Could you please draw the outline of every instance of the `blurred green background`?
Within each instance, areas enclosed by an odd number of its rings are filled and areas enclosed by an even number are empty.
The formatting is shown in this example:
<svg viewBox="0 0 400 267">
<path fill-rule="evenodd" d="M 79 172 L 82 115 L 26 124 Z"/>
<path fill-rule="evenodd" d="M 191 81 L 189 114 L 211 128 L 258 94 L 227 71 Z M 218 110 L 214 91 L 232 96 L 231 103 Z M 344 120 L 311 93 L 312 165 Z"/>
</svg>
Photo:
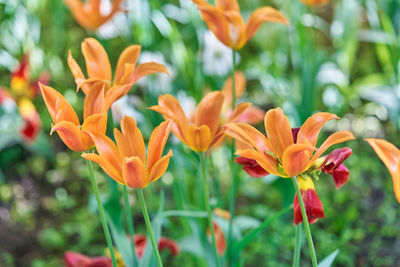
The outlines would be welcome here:
<svg viewBox="0 0 400 267">
<path fill-rule="evenodd" d="M 331 178 L 324 174 L 316 184 L 316 190 L 324 206 L 326 217 L 311 226 L 318 258 L 322 259 L 340 248 L 334 266 L 398 266 L 400 259 L 400 212 L 389 173 L 363 138 L 378 137 L 399 145 L 400 109 L 400 2 L 396 0 L 334 0 L 323 7 L 308 7 L 295 0 L 238 0 L 245 18 L 257 7 L 267 5 L 282 10 L 291 23 L 291 27 L 270 23 L 265 24 L 255 36 L 240 52 L 238 70 L 243 71 L 247 79 L 247 90 L 241 101 L 249 101 L 265 110 L 281 106 L 294 125 L 299 125 L 317 110 L 335 113 L 342 119 L 326 125 L 323 137 L 338 129 L 350 129 L 358 139 L 348 143 L 354 154 L 345 162 L 350 171 L 350 181 L 337 191 Z M 171 76 L 153 75 L 140 80 L 132 89 L 130 95 L 112 108 L 135 117 L 146 139 L 162 117 L 146 108 L 155 105 L 159 94 L 174 94 L 187 109 L 200 100 L 206 87 L 219 91 L 231 68 L 231 52 L 208 31 L 195 6 L 188 0 L 129 0 L 124 5 L 125 9 L 97 31 L 87 31 L 78 25 L 62 1 L 42 0 L 0 0 L 0 86 L 10 87 L 10 75 L 24 54 L 29 54 L 32 80 L 45 70 L 51 75 L 49 85 L 61 92 L 82 116 L 83 93 L 77 93 L 73 77 L 67 65 L 68 49 L 80 65 L 84 65 L 79 43 L 86 37 L 93 36 L 104 45 L 113 67 L 124 48 L 131 44 L 142 44 L 141 62 L 155 61 L 166 65 Z M 79 153 L 69 151 L 55 133 L 50 137 L 51 119 L 40 96 L 33 100 L 42 120 L 42 132 L 34 143 L 26 143 L 16 134 L 20 123 L 16 108 L 1 105 L 0 113 L 0 266 L 56 266 L 62 263 L 64 251 L 70 250 L 93 256 L 104 254 L 106 246 L 85 164 Z M 171 136 L 169 145 L 174 151 L 174 157 L 167 172 L 162 179 L 145 190 L 149 211 L 154 218 L 162 202 L 165 210 L 204 210 L 201 192 L 195 189 L 201 183 L 197 156 Z M 273 177 L 252 178 L 241 170 L 236 214 L 242 216 L 241 229 L 243 234 L 292 203 L 294 194 L 290 181 Z M 291 266 L 294 242 L 293 215 L 291 211 L 271 224 L 248 245 L 241 254 L 241 266 Z M 197 231 L 206 225 L 206 219 L 189 219 L 181 217 L 164 217 L 162 221 L 162 235 L 178 242 L 182 253 L 175 257 L 166 252 L 162 254 L 166 266 L 207 266 Z M 228 147 L 224 147 L 211 154 L 209 173 L 213 182 L 210 186 L 213 206 L 228 209 L 229 192 L 231 183 L 230 156 Z M 122 216 L 122 188 L 96 167 L 96 175 L 106 208 L 117 224 L 126 229 Z M 145 226 L 134 190 L 130 191 L 136 233 L 146 233 Z M 309 266 L 308 247 L 303 239 L 302 266 Z"/>
</svg>

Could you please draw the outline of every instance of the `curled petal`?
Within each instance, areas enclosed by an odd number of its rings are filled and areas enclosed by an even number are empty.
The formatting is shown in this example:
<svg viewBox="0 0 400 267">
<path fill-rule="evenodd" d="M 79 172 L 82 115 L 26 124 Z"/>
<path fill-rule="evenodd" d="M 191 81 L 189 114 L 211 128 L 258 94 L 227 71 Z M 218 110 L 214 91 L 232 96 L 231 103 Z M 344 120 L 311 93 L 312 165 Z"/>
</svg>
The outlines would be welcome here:
<svg viewBox="0 0 400 267">
<path fill-rule="evenodd" d="M 335 185 L 336 189 L 340 188 L 342 186 L 348 181 L 349 177 L 349 171 L 347 167 L 343 164 L 341 164 L 333 170 L 332 175 Z"/>
<path fill-rule="evenodd" d="M 325 112 L 322 112 L 315 114 L 306 120 L 305 122 L 300 129 L 299 133 L 298 134 L 298 143 L 305 143 L 305 139 L 306 140 L 314 146 L 315 146 L 317 142 L 318 136 L 323 126 L 329 121 L 333 119 L 339 119 L 339 117 L 334 114 Z"/>
<path fill-rule="evenodd" d="M 323 209 L 323 205 L 316 193 L 314 189 L 310 189 L 306 190 L 302 190 L 301 193 L 305 207 L 308 220 L 311 224 L 316 222 L 319 218 L 325 218 L 324 210 Z M 301 209 L 298 198 L 296 193 L 294 200 L 294 204 L 293 202 L 294 210 L 294 225 L 296 225 L 304 221 L 302 216 Z"/>
<path fill-rule="evenodd" d="M 136 157 L 131 157 L 129 158 L 125 158 L 124 161 L 122 171 L 122 175 L 124 180 L 124 184 L 132 188 L 142 188 L 146 187 L 148 183 L 149 183 L 144 165 L 140 158 Z"/>
<path fill-rule="evenodd" d="M 343 130 L 336 132 L 328 137 L 318 149 L 315 154 L 314 154 L 310 163 L 311 164 L 317 159 L 330 147 L 336 144 L 337 144 L 351 140 L 355 139 L 352 133 L 346 130 Z"/>
<path fill-rule="evenodd" d="M 160 159 L 166 143 L 169 135 L 170 134 L 171 126 L 172 121 L 168 120 L 163 122 L 158 126 L 154 129 L 150 137 L 148 145 L 147 161 L 146 168 L 149 170 L 151 170 L 155 163 Z"/>
<path fill-rule="evenodd" d="M 98 78 L 103 80 L 110 81 L 111 79 L 111 66 L 106 52 L 102 45 L 96 39 L 92 38 L 86 38 L 81 45 L 82 52 L 86 62 L 86 66 L 89 78 Z"/>
<path fill-rule="evenodd" d="M 149 63 L 144 63 L 140 64 L 129 73 L 125 78 L 123 77 L 120 82 L 124 84 L 131 83 L 133 84 L 141 78 L 155 73 L 162 73 L 169 74 L 169 73 L 165 66 L 162 64 L 157 63 L 153 62 L 147 62 Z"/>
<path fill-rule="evenodd" d="M 96 132 L 100 134 L 105 134 L 107 126 L 107 115 L 105 114 L 94 114 L 85 119 L 85 120 L 82 125 L 81 129 L 82 131 L 91 132 Z"/>
<path fill-rule="evenodd" d="M 237 150 L 235 154 L 245 158 L 254 160 L 267 172 L 271 174 L 279 176 L 281 175 L 277 167 L 278 163 L 276 159 L 269 155 L 264 153 L 261 153 L 252 149 L 245 149 L 241 150 Z"/>
<path fill-rule="evenodd" d="M 303 144 L 293 144 L 286 149 L 283 154 L 282 158 L 282 162 L 283 168 L 286 173 L 287 177 L 293 177 L 303 173 L 308 167 L 308 164 L 312 154 L 311 152 L 316 149 L 314 147 L 309 145 Z"/>
<path fill-rule="evenodd" d="M 370 138 L 365 140 L 368 142 L 385 165 L 389 171 L 392 177 L 393 183 L 394 192 L 397 199 L 400 204 L 400 166 L 400 152 L 394 145 L 386 141 L 386 140 Z"/>
<path fill-rule="evenodd" d="M 222 110 L 222 106 L 224 99 L 223 93 L 219 91 L 215 91 L 217 92 L 212 92 L 207 94 L 201 101 L 198 106 L 195 117 L 195 125 L 199 127 L 205 124 L 209 128 L 212 136 L 214 136 L 220 124 L 220 115 Z"/>
<path fill-rule="evenodd" d="M 250 109 L 252 104 L 248 102 L 244 102 L 236 106 L 231 115 L 228 121 L 229 122 L 234 122 L 238 120 L 244 113 Z"/>
<path fill-rule="evenodd" d="M 293 137 L 290 124 L 288 119 L 280 108 L 270 110 L 265 114 L 264 123 L 267 136 L 270 146 L 271 150 L 269 151 L 282 158 L 283 153 L 287 147 L 293 144 Z"/>
<path fill-rule="evenodd" d="M 249 176 L 259 178 L 263 177 L 269 174 L 266 170 L 265 170 L 258 164 L 256 160 L 242 157 L 237 157 L 236 159 L 235 157 L 235 162 L 239 164 L 243 165 L 243 169 Z"/>
<path fill-rule="evenodd" d="M 119 57 L 117 65 L 115 74 L 114 81 L 115 84 L 119 84 L 120 80 L 122 76 L 125 72 L 125 64 L 128 63 L 134 66 L 136 65 L 141 51 L 141 46 L 139 45 L 131 45 L 124 49 L 124 50 Z"/>
<path fill-rule="evenodd" d="M 153 182 L 160 178 L 166 171 L 168 167 L 170 158 L 173 156 L 172 150 L 169 151 L 169 152 L 155 163 L 152 168 L 147 170 L 149 174 L 149 182 Z"/>
<path fill-rule="evenodd" d="M 224 127 L 225 133 L 230 136 L 242 142 L 250 145 L 256 148 L 259 152 L 263 153 L 270 150 L 270 146 L 269 146 L 267 138 L 255 128 L 245 123 L 227 123 Z"/>
<path fill-rule="evenodd" d="M 100 156 L 94 153 L 83 153 L 81 156 L 86 159 L 94 162 L 98 164 L 103 170 L 106 174 L 116 181 L 122 184 L 125 184 L 123 179 L 122 176 L 122 171 L 120 171 L 113 167 L 113 165 L 103 157 Z"/>
<path fill-rule="evenodd" d="M 56 130 L 58 134 L 64 143 L 67 147 L 74 151 L 78 151 L 79 152 L 84 151 L 92 147 L 93 145 L 89 138 L 88 138 L 80 131 L 79 126 L 76 125 L 68 121 L 61 121 L 53 126 L 51 131 L 51 135 Z"/>
<path fill-rule="evenodd" d="M 102 113 L 107 113 L 107 112 L 114 102 L 126 95 L 129 91 L 132 86 L 132 84 L 124 84 L 126 85 L 118 86 L 114 86 L 108 90 L 106 91 L 105 98 L 102 108 Z"/>
<path fill-rule="evenodd" d="M 352 152 L 351 148 L 347 147 L 343 148 L 337 149 L 331 152 L 325 159 L 321 166 L 322 171 L 323 171 L 328 174 L 332 174 L 336 168 L 340 166 L 347 158 L 351 156 Z"/>
<path fill-rule="evenodd" d="M 261 25 L 265 22 L 272 22 L 281 23 L 287 25 L 289 25 L 289 23 L 285 16 L 279 11 L 273 8 L 269 7 L 262 7 L 257 9 L 250 15 L 250 16 L 246 26 L 247 40 L 247 41 L 251 39 L 258 30 Z"/>
<path fill-rule="evenodd" d="M 222 11 L 218 8 L 214 7 L 210 5 L 198 5 L 198 9 L 200 10 L 201 14 L 201 15 L 207 26 L 215 35 L 221 42 L 230 47 L 232 46 L 232 42 L 230 38 L 229 31 L 230 33 L 229 24 Z"/>
<path fill-rule="evenodd" d="M 72 56 L 70 49 L 68 52 L 68 65 L 75 79 L 75 81 L 78 85 L 80 82 L 80 81 L 84 81 L 86 79 L 84 75 L 82 70 L 78 64 Z M 86 85 L 83 85 L 82 88 L 86 95 L 87 91 Z"/>
<path fill-rule="evenodd" d="M 187 133 L 188 146 L 193 150 L 197 152 L 203 152 L 207 150 L 212 140 L 211 139 L 211 135 L 209 127 L 205 125 L 199 126 L 201 127 L 191 126 L 189 127 Z"/>
</svg>

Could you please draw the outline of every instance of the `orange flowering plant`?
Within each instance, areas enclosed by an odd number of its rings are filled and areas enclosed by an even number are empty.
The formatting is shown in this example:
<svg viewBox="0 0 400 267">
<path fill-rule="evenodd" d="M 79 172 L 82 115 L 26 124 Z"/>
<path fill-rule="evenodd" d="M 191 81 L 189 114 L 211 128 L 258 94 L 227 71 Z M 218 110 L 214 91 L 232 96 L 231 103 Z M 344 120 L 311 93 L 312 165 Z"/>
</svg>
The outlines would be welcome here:
<svg viewBox="0 0 400 267">
<path fill-rule="evenodd" d="M 285 16 L 279 11 L 271 7 L 262 7 L 255 10 L 250 16 L 246 24 L 240 13 L 240 9 L 237 0 L 216 0 L 216 6 L 211 5 L 205 0 L 191 0 L 195 3 L 208 27 L 222 43 L 234 50 L 239 50 L 252 38 L 264 22 L 274 22 L 289 25 L 289 23 Z"/>
<path fill-rule="evenodd" d="M 329 0 L 302 0 L 300 1 L 306 5 L 311 6 L 321 6 L 329 3 L 331 1 Z"/>
</svg>

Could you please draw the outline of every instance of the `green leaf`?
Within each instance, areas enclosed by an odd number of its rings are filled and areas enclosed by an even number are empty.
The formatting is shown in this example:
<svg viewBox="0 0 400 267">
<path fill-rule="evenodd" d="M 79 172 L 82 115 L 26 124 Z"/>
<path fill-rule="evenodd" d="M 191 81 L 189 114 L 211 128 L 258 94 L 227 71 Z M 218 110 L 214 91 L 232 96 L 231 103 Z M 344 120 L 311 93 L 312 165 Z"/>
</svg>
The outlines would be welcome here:
<svg viewBox="0 0 400 267">
<path fill-rule="evenodd" d="M 337 249 L 336 250 L 320 262 L 317 267 L 330 267 L 333 263 L 336 257 L 339 253 L 339 251 L 341 250 Z"/>
</svg>

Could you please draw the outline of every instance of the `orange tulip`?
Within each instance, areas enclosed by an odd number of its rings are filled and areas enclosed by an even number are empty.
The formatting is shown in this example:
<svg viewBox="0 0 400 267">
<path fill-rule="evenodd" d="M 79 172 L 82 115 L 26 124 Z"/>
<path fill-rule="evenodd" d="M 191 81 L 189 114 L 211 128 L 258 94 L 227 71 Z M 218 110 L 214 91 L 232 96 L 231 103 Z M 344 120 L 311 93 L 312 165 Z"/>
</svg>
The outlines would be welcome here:
<svg viewBox="0 0 400 267">
<path fill-rule="evenodd" d="M 251 124 L 257 124 L 263 121 L 264 112 L 261 108 L 251 106 L 242 113 L 238 119 L 239 122 L 245 122 Z M 223 116 L 228 119 L 233 110 L 231 110 L 232 104 L 232 78 L 228 77 L 223 86 L 222 91 L 224 95 L 224 101 L 222 111 L 223 109 Z M 238 70 L 235 74 L 235 91 L 236 99 L 238 99 L 242 96 L 245 91 L 246 85 L 246 79 L 243 73 Z"/>
<path fill-rule="evenodd" d="M 102 14 L 101 9 L 100 11 L 101 0 L 89 0 L 84 3 L 80 0 L 63 0 L 72 13 L 76 21 L 83 27 L 90 30 L 95 30 L 106 22 L 116 13 L 121 10 L 121 6 L 122 0 L 116 0 L 112 1 L 111 11 L 107 14 Z"/>
<path fill-rule="evenodd" d="M 313 164 L 327 149 L 333 145 L 354 139 L 354 136 L 348 131 L 344 130 L 336 132 L 327 138 L 319 148 L 315 148 L 320 130 L 327 121 L 334 119 L 339 119 L 336 115 L 329 113 L 318 113 L 312 116 L 303 124 L 298 133 L 296 143 L 293 139 L 291 127 L 289 121 L 280 108 L 270 110 L 265 114 L 264 123 L 266 132 L 266 136 L 253 127 L 245 123 L 228 123 L 225 127 L 225 133 L 230 136 L 248 145 L 250 148 L 238 150 L 236 154 L 245 158 L 254 160 L 268 173 L 283 177 L 292 177 L 304 174 Z"/>
<path fill-rule="evenodd" d="M 289 23 L 283 14 L 279 11 L 270 7 L 262 7 L 257 9 L 251 14 L 246 25 L 240 13 L 240 9 L 237 0 L 216 0 L 216 6 L 211 5 L 205 0 L 192 0 L 197 6 L 203 19 L 206 23 L 208 28 L 212 31 L 219 40 L 226 45 L 234 50 L 239 50 L 252 38 L 259 28 L 264 22 L 274 22 L 289 25 Z"/>
<path fill-rule="evenodd" d="M 82 126 L 73 108 L 61 94 L 51 87 L 39 84 L 45 103 L 54 123 L 52 127 L 51 133 L 56 131 L 67 147 L 74 151 L 85 151 L 95 146 L 90 137 L 83 133 L 85 131 L 92 132 L 105 133 L 107 120 L 106 112 L 121 92 L 125 91 L 127 86 L 119 86 L 114 88 L 114 91 L 105 93 L 106 86 L 104 82 L 97 82 L 91 86 L 90 92 L 86 95 L 84 105 L 84 121 Z"/>
<path fill-rule="evenodd" d="M 389 171 L 392 177 L 393 183 L 394 192 L 397 199 L 400 204 L 400 150 L 398 149 L 391 143 L 381 139 L 368 138 L 366 140 L 371 146 L 377 154 L 378 156 L 383 162 Z"/>
<path fill-rule="evenodd" d="M 309 6 L 321 6 L 326 4 L 330 2 L 330 0 L 301 0 L 302 3 Z"/>
<path fill-rule="evenodd" d="M 116 144 L 108 137 L 104 133 L 98 132 L 87 132 L 95 144 L 99 154 L 91 153 L 83 153 L 82 157 L 97 163 L 109 176 L 118 182 L 133 188 L 144 188 L 151 182 L 153 182 L 160 178 L 165 172 L 168 166 L 170 158 L 173 154 L 171 149 L 165 156 L 161 157 L 163 151 L 171 129 L 171 121 L 165 121 L 155 128 L 150 137 L 147 154 L 147 163 L 144 141 L 141 133 L 137 126 L 135 119 L 126 115 L 121 121 L 121 125 L 122 133 L 118 129 L 114 129 L 114 135 Z"/>
<path fill-rule="evenodd" d="M 114 90 L 114 86 L 130 85 L 119 97 L 126 95 L 129 92 L 130 88 L 136 81 L 145 76 L 159 72 L 169 73 L 164 65 L 153 62 L 137 64 L 141 49 L 141 46 L 137 45 L 132 45 L 126 48 L 121 54 L 118 60 L 114 77 L 112 81 L 112 72 L 111 67 L 107 53 L 101 44 L 95 38 L 86 38 L 81 44 L 82 51 L 86 64 L 86 68 L 88 75 L 88 80 L 85 76 L 81 68 L 73 58 L 69 51 L 68 64 L 78 87 L 82 89 L 86 95 L 91 84 L 100 80 L 105 81 L 107 85 L 106 92 Z"/>
<path fill-rule="evenodd" d="M 223 140 L 225 135 L 221 127 L 220 119 L 224 98 L 223 92 L 218 91 L 208 93 L 201 101 L 198 106 L 192 120 L 188 119 L 177 99 L 171 95 L 159 96 L 158 105 L 149 108 L 163 115 L 166 120 L 169 119 L 173 120 L 172 127 L 172 131 L 179 139 L 193 150 L 199 152 L 204 152 L 219 145 Z M 227 122 L 235 122 L 240 116 L 251 104 L 249 103 L 241 103 L 235 108 Z"/>
</svg>

